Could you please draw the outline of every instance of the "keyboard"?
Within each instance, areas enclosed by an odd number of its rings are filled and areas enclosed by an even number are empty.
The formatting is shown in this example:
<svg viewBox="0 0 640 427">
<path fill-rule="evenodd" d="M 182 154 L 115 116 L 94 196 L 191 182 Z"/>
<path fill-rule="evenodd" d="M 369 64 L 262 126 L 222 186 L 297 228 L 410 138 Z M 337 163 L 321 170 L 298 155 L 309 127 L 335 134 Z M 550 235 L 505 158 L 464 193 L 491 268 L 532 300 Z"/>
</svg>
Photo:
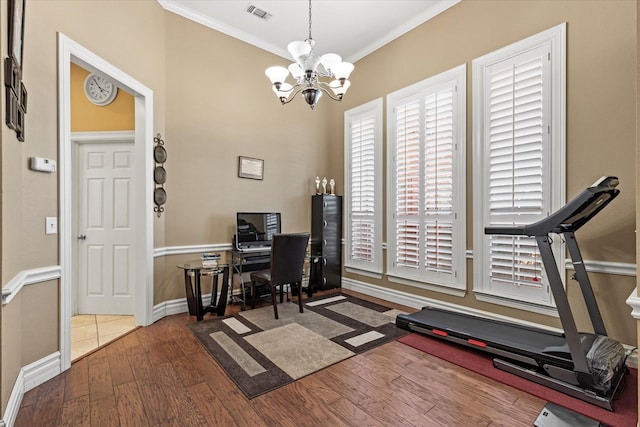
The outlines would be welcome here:
<svg viewBox="0 0 640 427">
<path fill-rule="evenodd" d="M 243 253 L 267 252 L 268 252 L 272 251 L 270 246 L 265 246 L 263 247 L 256 247 L 238 248 L 238 252 Z"/>
</svg>

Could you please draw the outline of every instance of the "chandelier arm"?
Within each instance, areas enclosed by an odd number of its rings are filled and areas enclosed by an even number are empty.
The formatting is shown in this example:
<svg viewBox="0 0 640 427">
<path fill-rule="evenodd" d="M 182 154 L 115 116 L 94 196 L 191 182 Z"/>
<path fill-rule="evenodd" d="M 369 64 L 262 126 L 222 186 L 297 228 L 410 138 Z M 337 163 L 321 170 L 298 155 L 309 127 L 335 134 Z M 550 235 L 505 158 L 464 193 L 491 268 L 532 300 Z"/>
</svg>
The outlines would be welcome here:
<svg viewBox="0 0 640 427">
<path fill-rule="evenodd" d="M 295 92 L 286 99 L 281 97 L 279 98 L 281 102 L 282 105 L 285 105 L 292 101 L 302 90 L 303 89 L 300 84 L 298 84 L 292 87 L 291 91 L 292 91 L 296 88 L 298 88 Z"/>
<path fill-rule="evenodd" d="M 328 86 L 328 84 L 324 82 L 319 82 L 318 88 L 328 96 L 332 99 L 336 101 L 341 101 L 342 99 L 341 97 L 337 97 L 331 93 L 332 91 L 331 92 L 323 87 L 322 85 Z"/>
</svg>

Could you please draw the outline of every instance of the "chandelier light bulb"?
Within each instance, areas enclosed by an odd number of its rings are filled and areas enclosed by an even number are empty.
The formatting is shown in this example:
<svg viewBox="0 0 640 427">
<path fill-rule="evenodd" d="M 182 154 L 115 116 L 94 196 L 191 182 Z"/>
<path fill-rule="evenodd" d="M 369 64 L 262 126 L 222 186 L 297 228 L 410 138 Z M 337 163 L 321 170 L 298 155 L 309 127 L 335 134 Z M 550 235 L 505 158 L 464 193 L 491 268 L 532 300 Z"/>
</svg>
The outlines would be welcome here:
<svg viewBox="0 0 640 427">
<path fill-rule="evenodd" d="M 265 73 L 270 80 L 272 84 L 277 85 L 275 84 L 280 84 L 284 83 L 289 73 L 289 72 L 286 68 L 279 66 L 273 66 L 266 69 Z"/>
<path fill-rule="evenodd" d="M 336 79 L 348 79 L 350 74 L 354 68 L 353 64 L 346 62 L 340 62 L 342 63 L 334 64 L 331 68 L 331 70 Z"/>
<path fill-rule="evenodd" d="M 340 63 L 342 62 L 342 58 L 338 55 L 333 53 L 327 53 L 329 54 L 322 55 L 320 59 L 320 61 L 327 71 L 329 71 L 334 64 Z"/>
<path fill-rule="evenodd" d="M 311 44 L 304 41 L 294 41 L 288 44 L 288 50 L 292 56 L 294 60 L 298 60 L 301 56 L 310 54 L 312 50 Z"/>
<path fill-rule="evenodd" d="M 304 72 L 298 63 L 293 63 L 289 65 L 288 69 L 294 79 L 298 80 L 303 76 Z"/>
</svg>

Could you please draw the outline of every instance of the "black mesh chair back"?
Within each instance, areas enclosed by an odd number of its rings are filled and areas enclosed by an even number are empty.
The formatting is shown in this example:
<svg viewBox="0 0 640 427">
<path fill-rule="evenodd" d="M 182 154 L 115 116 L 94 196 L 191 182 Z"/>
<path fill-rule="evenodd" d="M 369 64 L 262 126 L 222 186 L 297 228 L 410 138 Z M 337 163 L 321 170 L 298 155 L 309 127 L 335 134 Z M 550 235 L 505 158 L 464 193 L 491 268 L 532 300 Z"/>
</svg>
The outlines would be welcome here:
<svg viewBox="0 0 640 427">
<path fill-rule="evenodd" d="M 309 233 L 291 233 L 287 234 L 277 234 L 273 236 L 272 243 L 270 263 L 270 270 L 260 271 L 251 274 L 252 291 L 254 296 L 252 306 L 255 306 L 255 287 L 257 283 L 270 285 L 275 318 L 278 319 L 276 296 L 276 287 L 280 286 L 280 298 L 282 303 L 283 285 L 290 285 L 293 289 L 297 289 L 298 300 L 300 313 L 303 313 L 302 296 L 302 282 L 305 258 L 310 235 Z"/>
</svg>

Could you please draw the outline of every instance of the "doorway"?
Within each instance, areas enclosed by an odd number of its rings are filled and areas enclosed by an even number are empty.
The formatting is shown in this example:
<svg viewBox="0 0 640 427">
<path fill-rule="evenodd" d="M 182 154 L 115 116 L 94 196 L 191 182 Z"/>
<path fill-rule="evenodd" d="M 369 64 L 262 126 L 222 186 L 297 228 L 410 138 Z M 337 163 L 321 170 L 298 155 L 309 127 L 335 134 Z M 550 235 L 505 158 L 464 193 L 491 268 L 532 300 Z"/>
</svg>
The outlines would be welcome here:
<svg viewBox="0 0 640 427">
<path fill-rule="evenodd" d="M 91 72 L 97 72 L 110 78 L 116 85 L 134 96 L 135 112 L 135 129 L 133 135 L 131 200 L 132 208 L 131 225 L 135 232 L 131 249 L 131 261 L 135 266 L 131 276 L 133 300 L 133 309 L 135 325 L 144 326 L 152 323 L 153 303 L 153 245 L 152 164 L 151 156 L 153 143 L 153 92 L 144 85 L 59 32 L 58 37 L 59 130 L 59 176 L 60 182 L 59 205 L 59 231 L 61 275 L 60 308 L 60 338 L 61 370 L 69 369 L 71 362 L 71 316 L 74 310 L 74 282 L 79 260 L 74 253 L 78 237 L 74 215 L 74 176 L 77 172 L 73 159 L 73 146 L 71 129 L 70 84 L 70 66 L 74 63 Z"/>
</svg>

